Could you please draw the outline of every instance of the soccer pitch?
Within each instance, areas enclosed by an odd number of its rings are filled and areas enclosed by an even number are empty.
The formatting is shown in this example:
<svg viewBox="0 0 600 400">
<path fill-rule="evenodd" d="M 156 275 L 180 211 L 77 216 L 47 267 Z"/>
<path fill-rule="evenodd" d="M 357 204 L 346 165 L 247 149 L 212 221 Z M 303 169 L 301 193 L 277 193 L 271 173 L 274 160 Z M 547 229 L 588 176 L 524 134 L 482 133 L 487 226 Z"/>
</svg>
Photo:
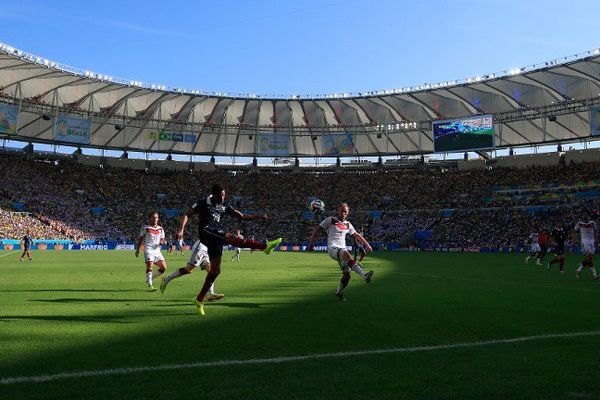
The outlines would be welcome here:
<svg viewBox="0 0 600 400">
<path fill-rule="evenodd" d="M 229 261 L 233 253 L 225 253 L 216 291 L 227 294 L 223 301 L 207 304 L 205 318 L 197 315 L 191 301 L 202 285 L 205 274 L 202 270 L 172 281 L 165 295 L 146 291 L 143 259 L 136 259 L 131 252 L 33 252 L 34 262 L 18 262 L 19 253 L 0 252 L 0 399 L 176 399 L 205 398 L 230 399 L 531 399 L 600 398 L 598 356 L 600 349 L 600 282 L 593 282 L 587 270 L 579 281 L 574 278 L 579 255 L 567 256 L 566 275 L 524 262 L 523 254 L 430 253 L 375 253 L 366 257 L 364 268 L 376 271 L 370 286 L 354 275 L 345 293 L 349 300 L 343 304 L 333 295 L 341 274 L 335 262 L 324 253 L 242 253 L 240 263 Z M 169 273 L 186 263 L 182 256 L 168 255 Z"/>
</svg>

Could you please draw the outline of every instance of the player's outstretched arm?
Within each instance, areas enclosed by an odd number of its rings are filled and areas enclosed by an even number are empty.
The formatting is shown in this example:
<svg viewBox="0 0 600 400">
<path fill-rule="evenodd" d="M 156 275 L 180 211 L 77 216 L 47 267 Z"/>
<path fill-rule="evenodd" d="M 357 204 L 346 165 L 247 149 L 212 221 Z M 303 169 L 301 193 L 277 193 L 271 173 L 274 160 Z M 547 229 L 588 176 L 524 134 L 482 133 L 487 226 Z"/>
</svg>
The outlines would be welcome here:
<svg viewBox="0 0 600 400">
<path fill-rule="evenodd" d="M 266 214 L 244 214 L 242 213 L 238 210 L 233 210 L 233 215 L 236 219 L 241 220 L 267 220 L 268 218 Z"/>
<path fill-rule="evenodd" d="M 314 243 L 316 240 L 319 234 L 319 232 L 322 228 L 318 224 L 313 230 L 311 236 L 309 240 L 309 245 L 308 243 L 307 251 L 312 251 L 314 248 Z"/>
<path fill-rule="evenodd" d="M 365 247 L 365 249 L 367 252 L 371 252 L 373 250 L 371 246 L 361 234 L 357 232 L 356 232 L 351 236 L 354 238 L 358 241 L 362 243 Z"/>
<path fill-rule="evenodd" d="M 190 208 L 187 213 L 183 215 L 179 229 L 177 233 L 177 237 L 178 239 L 182 239 L 184 234 L 185 228 L 190 218 L 194 213 L 194 209 Z"/>
</svg>

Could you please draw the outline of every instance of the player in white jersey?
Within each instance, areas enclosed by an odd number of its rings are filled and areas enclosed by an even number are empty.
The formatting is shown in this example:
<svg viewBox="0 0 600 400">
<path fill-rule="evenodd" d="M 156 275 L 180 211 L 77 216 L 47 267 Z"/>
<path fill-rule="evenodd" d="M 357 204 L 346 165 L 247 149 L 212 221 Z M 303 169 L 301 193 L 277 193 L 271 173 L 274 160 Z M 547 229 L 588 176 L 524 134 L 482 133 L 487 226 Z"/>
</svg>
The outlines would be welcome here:
<svg viewBox="0 0 600 400">
<path fill-rule="evenodd" d="M 235 247 L 235 251 L 234 255 L 231 260 L 232 262 L 235 260 L 239 262 L 240 260 L 241 249 L 239 247 Z M 241 236 L 241 231 L 238 229 L 235 234 L 237 237 L 242 239 L 244 238 L 242 234 Z"/>
<path fill-rule="evenodd" d="M 346 235 L 350 234 L 354 239 L 363 244 L 367 252 L 371 252 L 372 248 L 368 242 L 354 228 L 350 222 L 346 220 L 349 213 L 349 208 L 346 203 L 342 203 L 338 208 L 338 217 L 327 217 L 313 230 L 307 250 L 312 251 L 320 229 L 327 231 L 329 256 L 338 262 L 342 271 L 342 277 L 335 295 L 342 301 L 346 300 L 342 290 L 348 285 L 350 278 L 350 271 L 353 271 L 362 277 L 366 283 L 370 283 L 374 271 L 364 272 L 359 264 L 355 261 L 346 248 Z"/>
<path fill-rule="evenodd" d="M 167 268 L 165 259 L 161 252 L 161 246 L 166 243 L 164 229 L 158 225 L 159 217 L 158 212 L 151 212 L 149 215 L 150 221 L 149 225 L 144 225 L 141 229 L 138 238 L 135 256 L 138 257 L 143 244 L 146 269 L 146 282 L 147 286 L 150 291 L 155 291 L 156 289 L 153 285 L 153 279 L 163 274 Z M 153 264 L 158 267 L 157 273 L 153 273 Z"/>
<path fill-rule="evenodd" d="M 580 221 L 575 225 L 575 231 L 579 231 L 580 234 L 582 251 L 584 254 L 584 258 L 577 269 L 576 273 L 576 277 L 579 278 L 581 273 L 585 267 L 591 268 L 593 279 L 598 279 L 598 275 L 593 265 L 593 255 L 595 252 L 595 241 L 596 225 L 595 221 L 591 220 L 588 212 L 584 212 Z"/>
<path fill-rule="evenodd" d="M 530 243 L 530 251 L 525 261 L 528 263 L 529 259 L 533 258 L 531 257 L 536 257 L 540 254 L 541 250 L 539 243 L 539 233 L 537 232 L 533 232 L 529 235 L 528 240 L 529 245 Z M 541 265 L 538 260 L 536 263 L 539 265 Z"/>
<path fill-rule="evenodd" d="M 210 271 L 210 260 L 207 247 L 198 239 L 191 248 L 191 253 L 186 266 L 178 269 L 168 276 L 161 279 L 160 290 L 163 295 L 164 294 L 169 283 L 171 280 L 190 274 L 196 267 L 200 267 L 203 270 Z M 224 294 L 215 294 L 214 281 L 210 287 L 206 296 L 206 300 L 210 302 L 220 300 L 224 298 Z"/>
</svg>

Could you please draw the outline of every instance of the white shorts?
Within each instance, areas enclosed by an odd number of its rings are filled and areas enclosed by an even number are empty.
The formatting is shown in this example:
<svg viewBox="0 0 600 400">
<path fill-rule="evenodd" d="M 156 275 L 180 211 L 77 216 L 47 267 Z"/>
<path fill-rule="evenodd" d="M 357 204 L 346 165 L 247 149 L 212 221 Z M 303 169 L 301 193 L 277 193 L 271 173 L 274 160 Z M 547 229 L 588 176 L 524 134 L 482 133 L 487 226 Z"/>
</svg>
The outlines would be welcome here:
<svg viewBox="0 0 600 400">
<path fill-rule="evenodd" d="M 541 250 L 539 243 L 532 243 L 530 247 L 530 251 L 533 252 L 540 252 Z"/>
<path fill-rule="evenodd" d="M 196 267 L 200 266 L 204 269 L 208 265 L 210 261 L 207 250 L 208 250 L 206 246 L 199 241 L 201 240 L 197 240 L 192 247 L 191 251 L 192 251 L 187 263 Z"/>
<path fill-rule="evenodd" d="M 328 250 L 329 256 L 333 259 L 337 261 L 341 261 L 341 255 L 344 253 L 342 252 L 347 250 L 346 248 L 334 247 L 330 247 Z"/>
<path fill-rule="evenodd" d="M 585 241 L 581 241 L 582 249 L 583 253 L 590 254 L 594 254 L 595 252 L 595 244 L 593 240 L 587 240 Z"/>
<path fill-rule="evenodd" d="M 145 251 L 144 254 L 145 262 L 147 263 L 149 262 L 156 263 L 160 261 L 164 261 L 165 259 L 162 254 L 160 250 L 151 250 L 149 251 Z"/>
</svg>

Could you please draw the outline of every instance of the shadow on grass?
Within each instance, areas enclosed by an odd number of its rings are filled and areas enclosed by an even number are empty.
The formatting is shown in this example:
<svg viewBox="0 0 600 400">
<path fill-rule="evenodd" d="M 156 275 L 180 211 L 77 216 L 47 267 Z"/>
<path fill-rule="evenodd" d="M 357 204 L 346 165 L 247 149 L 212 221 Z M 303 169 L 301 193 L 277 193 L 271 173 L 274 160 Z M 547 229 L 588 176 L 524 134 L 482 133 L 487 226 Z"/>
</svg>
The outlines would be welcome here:
<svg viewBox="0 0 600 400">
<path fill-rule="evenodd" d="M 181 302 L 181 300 L 165 299 L 160 298 L 154 299 L 116 299 L 102 298 L 98 299 L 76 298 L 62 298 L 58 299 L 47 299 L 43 300 L 37 299 L 31 299 L 27 301 L 33 302 L 54 303 L 101 303 L 105 302 L 112 303 L 125 303 L 148 302 Z"/>
<path fill-rule="evenodd" d="M 135 292 L 146 292 L 146 289 L 125 289 L 121 290 L 117 289 L 21 289 L 23 290 L 17 289 L 10 289 L 6 290 L 0 290 L 0 293 L 4 292 L 8 293 L 15 292 L 13 293 L 38 292 L 50 292 L 48 293 L 57 292 L 96 292 L 103 293 L 101 292 L 112 293 Z"/>
<path fill-rule="evenodd" d="M 10 316 L 2 316 L 1 322 L 12 322 L 16 320 L 33 320 L 48 321 L 71 322 L 91 322 L 128 324 L 135 323 L 135 321 L 126 321 L 126 319 L 137 318 L 149 318 L 147 317 L 156 318 L 189 315 L 193 314 L 190 310 L 189 312 L 175 313 L 158 313 L 154 314 L 148 313 L 135 314 L 117 315 L 87 316 L 58 316 L 54 315 L 38 316 L 24 316 L 20 315 Z"/>
<path fill-rule="evenodd" d="M 376 302 L 377 281 L 368 286 L 354 280 L 347 290 L 350 303 L 340 303 L 333 294 L 339 282 L 339 271 L 335 263 L 323 257 L 318 263 L 328 266 L 331 274 L 321 274 L 307 281 L 304 275 L 292 272 L 289 276 L 276 275 L 276 279 L 268 279 L 252 287 L 245 286 L 222 301 L 207 303 L 205 317 L 198 316 L 190 300 L 168 299 L 158 296 L 152 299 L 112 298 L 88 298 L 30 299 L 29 302 L 98 304 L 105 303 L 131 303 L 149 304 L 156 313 L 141 313 L 128 309 L 103 314 L 101 310 L 93 310 L 99 315 L 41 316 L 0 316 L 4 320 L 40 320 L 45 321 L 95 323 L 89 334 L 94 341 L 87 344 L 84 337 L 67 344 L 65 348 L 52 348 L 51 344 L 46 352 L 29 355 L 0 367 L 0 377 L 46 374 L 51 372 L 62 372 L 163 364 L 176 364 L 216 360 L 271 357 L 312 353 L 322 351 L 344 351 L 358 337 L 372 336 L 371 328 L 364 323 L 364 319 Z M 95 386 L 89 399 L 108 398 L 106 390 L 116 393 L 147 379 L 143 374 L 134 374 L 128 387 L 106 389 L 105 385 Z M 3 388 L 8 389 L 24 398 L 42 396 L 34 389 L 44 390 L 46 384 L 18 385 Z M 84 388 L 89 393 L 88 379 L 58 381 L 59 390 L 73 393 L 71 388 Z M 140 325 L 133 330 L 128 328 L 127 334 L 121 335 L 109 329 L 103 330 L 101 323 Z M 156 318 L 165 318 L 165 325 L 145 324 L 145 320 L 132 321 L 136 318 L 147 318 L 148 322 Z M 397 318 L 396 313 L 391 314 L 386 310 L 378 310 L 382 321 Z M 252 302 L 253 293 L 276 300 Z M 177 386 L 168 386 L 169 393 L 179 393 L 183 389 Z M 200 379 L 197 383 L 190 383 L 190 387 L 199 388 L 206 383 Z M 164 307 L 185 307 L 180 313 Z M 104 338 L 102 343 L 95 342 L 96 334 Z M 285 294 L 290 302 L 280 302 Z M 172 372 L 167 377 L 177 376 L 178 372 Z M 166 314 L 154 307 L 162 307 Z M 68 398 L 58 394 L 54 398 Z M 153 349 L 149 358 L 149 347 Z"/>
</svg>

